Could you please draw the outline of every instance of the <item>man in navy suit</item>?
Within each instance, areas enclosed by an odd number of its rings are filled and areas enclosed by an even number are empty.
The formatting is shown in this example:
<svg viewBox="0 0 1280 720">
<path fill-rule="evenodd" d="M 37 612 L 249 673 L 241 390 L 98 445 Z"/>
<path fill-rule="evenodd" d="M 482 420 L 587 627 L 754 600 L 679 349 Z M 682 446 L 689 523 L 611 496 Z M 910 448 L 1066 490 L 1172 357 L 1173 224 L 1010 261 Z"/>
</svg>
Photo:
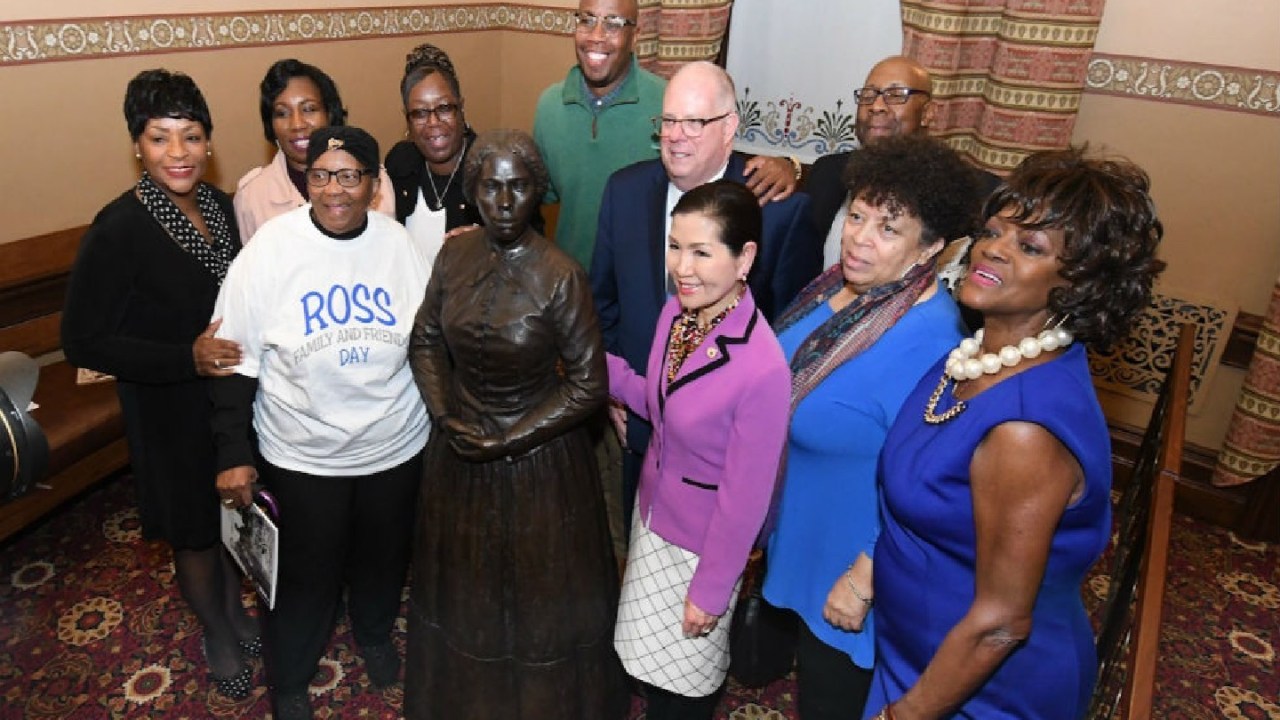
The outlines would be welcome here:
<svg viewBox="0 0 1280 720">
<path fill-rule="evenodd" d="M 745 183 L 745 158 L 731 151 L 738 123 L 733 82 L 723 69 L 705 61 L 686 65 L 672 77 L 664 93 L 661 117 L 654 120 L 660 139 L 660 159 L 640 162 L 613 173 L 604 191 L 590 276 L 606 350 L 624 358 L 633 369 L 645 369 L 660 312 L 668 296 L 665 258 L 671 210 L 683 192 L 722 177 Z M 822 268 L 822 239 L 812 222 L 808 196 L 797 192 L 784 201 L 766 203 L 763 208 L 764 227 L 756 262 L 747 279 L 757 305 L 771 321 Z M 610 411 L 616 426 L 625 439 L 623 508 L 629 529 L 637 482 L 650 431 L 647 423 L 617 407 Z"/>
</svg>

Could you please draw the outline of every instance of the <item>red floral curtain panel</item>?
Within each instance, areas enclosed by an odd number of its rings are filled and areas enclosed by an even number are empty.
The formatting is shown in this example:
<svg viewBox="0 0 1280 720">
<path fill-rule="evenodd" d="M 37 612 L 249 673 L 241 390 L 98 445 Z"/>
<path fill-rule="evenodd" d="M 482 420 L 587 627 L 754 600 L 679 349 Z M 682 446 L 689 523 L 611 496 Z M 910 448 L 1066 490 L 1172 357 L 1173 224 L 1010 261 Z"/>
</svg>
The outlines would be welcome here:
<svg viewBox="0 0 1280 720">
<path fill-rule="evenodd" d="M 1280 279 L 1273 290 L 1269 308 L 1258 338 L 1252 359 L 1218 459 L 1213 481 L 1216 485 L 1227 486 L 1245 483 L 1268 473 L 1280 465 Z"/>
<path fill-rule="evenodd" d="M 941 106 L 933 131 L 980 165 L 997 173 L 1007 171 L 1032 152 L 1068 146 L 1105 0 L 901 0 L 905 54 L 924 64 L 934 75 L 935 99 Z"/>
<path fill-rule="evenodd" d="M 728 27 L 733 0 L 639 0 L 640 9 L 636 53 L 641 66 L 663 77 L 669 77 L 685 63 L 701 60 L 714 61 L 719 57 Z"/>
</svg>

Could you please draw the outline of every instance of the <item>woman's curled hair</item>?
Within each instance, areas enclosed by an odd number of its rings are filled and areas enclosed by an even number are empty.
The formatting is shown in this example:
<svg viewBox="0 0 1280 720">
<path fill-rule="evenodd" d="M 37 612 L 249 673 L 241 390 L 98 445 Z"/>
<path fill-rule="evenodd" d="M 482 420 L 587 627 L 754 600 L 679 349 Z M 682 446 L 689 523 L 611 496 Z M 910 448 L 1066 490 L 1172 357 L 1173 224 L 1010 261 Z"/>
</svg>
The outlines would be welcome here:
<svg viewBox="0 0 1280 720">
<path fill-rule="evenodd" d="M 977 227 L 981 200 L 977 173 L 958 154 L 943 142 L 919 133 L 883 139 L 851 153 L 843 177 L 850 199 L 859 199 L 870 205 L 884 208 L 892 213 L 916 216 L 923 226 L 921 245 L 928 246 L 941 239 L 948 242 L 971 234 Z"/>
<path fill-rule="evenodd" d="M 1055 316 L 1067 318 L 1064 327 L 1080 340 L 1103 352 L 1126 337 L 1134 321 L 1149 305 L 1154 281 L 1166 264 L 1155 256 L 1164 230 L 1149 192 L 1150 180 L 1145 171 L 1127 159 L 1087 157 L 1087 147 L 1074 147 L 1066 150 L 1042 152 L 1028 156 L 987 200 L 984 217 L 1000 214 L 1027 229 L 1055 229 L 1064 232 L 1061 274 L 1070 284 L 1050 291 L 1049 310 Z"/>
<path fill-rule="evenodd" d="M 123 110 L 131 140 L 137 141 L 149 120 L 160 118 L 175 118 L 189 120 L 199 123 L 203 128 L 206 136 L 211 137 L 213 126 L 207 103 L 195 83 L 188 75 L 163 69 L 152 69 L 139 72 L 128 84 L 123 105 Z"/>
<path fill-rule="evenodd" d="M 400 86 L 403 106 L 407 109 L 410 92 L 418 83 L 431 74 L 438 73 L 442 76 L 461 103 L 462 95 L 455 68 L 449 56 L 441 48 L 429 43 L 424 43 L 415 47 L 406 57 L 405 71 Z"/>
</svg>

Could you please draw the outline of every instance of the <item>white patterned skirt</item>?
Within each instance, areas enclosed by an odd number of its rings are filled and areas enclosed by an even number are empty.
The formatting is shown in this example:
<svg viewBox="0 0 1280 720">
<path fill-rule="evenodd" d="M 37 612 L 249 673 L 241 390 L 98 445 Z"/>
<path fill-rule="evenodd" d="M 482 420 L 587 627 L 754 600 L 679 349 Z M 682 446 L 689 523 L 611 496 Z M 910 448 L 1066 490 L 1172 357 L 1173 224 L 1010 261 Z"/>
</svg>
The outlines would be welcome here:
<svg viewBox="0 0 1280 720">
<path fill-rule="evenodd" d="M 724 682 L 729 664 L 729 628 L 741 581 L 736 584 L 727 610 L 708 635 L 687 639 L 681 630 L 684 614 L 684 602 L 699 559 L 696 554 L 668 542 L 646 527 L 637 508 L 634 518 L 614 637 L 614 646 L 627 672 L 637 679 L 671 692 L 690 697 L 704 697 L 717 690 Z"/>
</svg>

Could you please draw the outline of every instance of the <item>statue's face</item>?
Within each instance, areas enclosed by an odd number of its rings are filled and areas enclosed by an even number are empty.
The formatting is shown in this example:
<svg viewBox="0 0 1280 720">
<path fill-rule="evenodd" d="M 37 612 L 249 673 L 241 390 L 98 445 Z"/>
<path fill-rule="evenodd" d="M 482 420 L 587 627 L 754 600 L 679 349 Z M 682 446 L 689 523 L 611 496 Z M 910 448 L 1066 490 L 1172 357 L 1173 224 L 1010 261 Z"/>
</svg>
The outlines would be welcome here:
<svg viewBox="0 0 1280 720">
<path fill-rule="evenodd" d="M 482 162 L 475 189 L 475 200 L 489 236 L 503 246 L 516 241 L 523 235 L 540 200 L 537 196 L 533 175 L 522 160 L 510 151 L 499 151 L 488 156 Z"/>
</svg>

